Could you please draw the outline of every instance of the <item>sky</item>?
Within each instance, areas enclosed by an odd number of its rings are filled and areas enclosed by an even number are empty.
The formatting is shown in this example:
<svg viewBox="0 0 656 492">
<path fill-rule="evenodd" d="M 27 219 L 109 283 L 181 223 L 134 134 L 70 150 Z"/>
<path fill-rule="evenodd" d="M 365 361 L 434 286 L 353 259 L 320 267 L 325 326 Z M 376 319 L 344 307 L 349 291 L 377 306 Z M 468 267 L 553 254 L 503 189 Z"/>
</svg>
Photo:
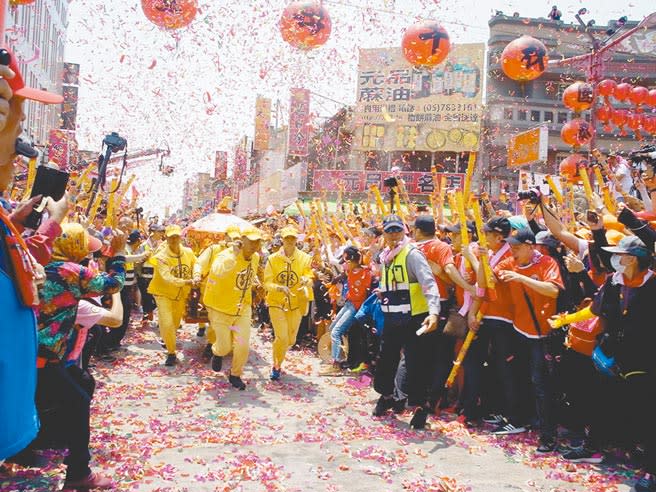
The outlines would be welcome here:
<svg viewBox="0 0 656 492">
<path fill-rule="evenodd" d="M 318 117 L 331 116 L 341 105 L 354 104 L 356 95 L 358 48 L 392 47 L 400 45 L 404 30 L 418 20 L 432 19 L 441 22 L 449 33 L 452 43 L 486 42 L 489 33 L 487 23 L 496 10 L 528 17 L 546 17 L 553 4 L 557 4 L 566 22 L 575 22 L 574 15 L 583 6 L 591 12 L 584 19 L 595 19 L 599 26 L 623 15 L 639 20 L 656 9 L 652 0 L 631 0 L 627 3 L 608 0 L 557 2 L 553 0 L 496 1 L 486 0 L 323 0 L 332 20 L 332 35 L 325 45 L 309 52 L 300 51 L 286 44 L 278 32 L 278 22 L 287 0 L 199 0 L 199 13 L 189 27 L 175 31 L 163 30 L 152 24 L 143 14 L 140 0 L 70 0 L 65 61 L 81 64 L 77 138 L 82 149 L 99 151 L 104 134 L 115 130 L 128 139 L 129 150 L 170 147 L 171 155 L 164 163 L 175 167 L 174 175 L 166 177 L 157 172 L 157 161 L 135 169 L 137 187 L 145 210 L 162 213 L 166 205 L 174 210 L 180 207 L 184 180 L 197 172 L 212 172 L 215 150 L 232 151 L 242 135 L 253 136 L 255 97 L 259 95 L 280 101 L 280 124 L 287 122 L 290 87 L 304 87 L 315 93 L 311 97 L 311 112 Z"/>
</svg>

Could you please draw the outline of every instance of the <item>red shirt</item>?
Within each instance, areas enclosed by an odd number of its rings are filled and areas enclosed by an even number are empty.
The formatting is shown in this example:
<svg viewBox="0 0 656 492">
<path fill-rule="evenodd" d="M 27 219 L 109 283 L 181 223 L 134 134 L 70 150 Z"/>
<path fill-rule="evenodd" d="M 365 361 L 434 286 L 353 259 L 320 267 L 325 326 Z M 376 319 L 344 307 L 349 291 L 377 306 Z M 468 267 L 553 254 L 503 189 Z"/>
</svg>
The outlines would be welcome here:
<svg viewBox="0 0 656 492">
<path fill-rule="evenodd" d="M 359 267 L 358 269 L 347 271 L 347 278 L 348 290 L 346 296 L 346 300 L 350 301 L 358 310 L 368 296 L 372 280 L 372 271 L 367 267 Z"/>
<path fill-rule="evenodd" d="M 548 320 L 551 316 L 555 315 L 557 310 L 557 298 L 552 298 L 541 294 L 518 281 L 500 282 L 498 284 L 506 284 L 510 291 L 513 302 L 513 324 L 516 330 L 530 338 L 538 338 L 547 335 L 551 330 Z M 538 281 L 549 282 L 556 285 L 561 291 L 564 287 L 557 262 L 553 258 L 536 252 L 535 256 L 528 266 L 518 266 L 512 257 L 505 259 L 494 268 L 496 274 L 501 270 L 511 270 Z M 540 335 L 537 330 L 524 293 L 526 293 L 531 301 L 540 329 Z"/>
<path fill-rule="evenodd" d="M 427 260 L 436 264 L 443 270 L 446 265 L 450 264 L 454 264 L 454 259 L 452 250 L 450 245 L 438 239 L 435 239 L 416 244 L 417 248 L 423 252 Z M 449 298 L 449 292 L 452 286 L 450 283 L 442 279 L 436 275 L 434 275 L 437 283 L 441 300 L 445 300 Z M 443 276 L 447 276 L 445 272 Z"/>
<path fill-rule="evenodd" d="M 504 321 L 511 323 L 513 316 L 513 299 L 508 284 L 501 282 L 496 282 L 493 295 L 492 293 L 493 300 L 488 300 L 483 303 L 481 309 L 484 318 L 493 319 Z M 509 246 L 497 265 L 509 258 L 513 259 Z M 489 249 L 489 256 L 491 260 L 495 253 Z M 495 267 L 491 265 L 492 269 L 495 270 Z"/>
</svg>

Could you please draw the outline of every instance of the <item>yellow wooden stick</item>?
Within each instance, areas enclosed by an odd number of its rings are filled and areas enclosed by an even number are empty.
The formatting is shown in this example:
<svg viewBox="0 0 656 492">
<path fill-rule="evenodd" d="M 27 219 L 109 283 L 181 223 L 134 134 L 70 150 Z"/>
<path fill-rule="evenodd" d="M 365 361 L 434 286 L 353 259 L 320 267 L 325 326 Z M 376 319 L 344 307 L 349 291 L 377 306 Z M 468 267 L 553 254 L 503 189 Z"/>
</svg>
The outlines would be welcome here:
<svg viewBox="0 0 656 492">
<path fill-rule="evenodd" d="M 338 237 L 341 243 L 344 244 L 346 241 L 341 228 L 340 223 L 336 215 L 334 213 L 330 215 L 332 220 L 334 230 Z"/>
<path fill-rule="evenodd" d="M 471 183 L 476 163 L 477 153 L 475 152 L 470 152 L 468 162 L 465 178 L 464 188 L 463 195 L 464 203 L 469 203 L 470 196 L 471 190 Z"/>
<path fill-rule="evenodd" d="M 476 335 L 476 332 L 470 330 L 467 335 L 460 350 L 451 370 L 445 385 L 447 389 L 451 387 L 455 381 L 461 366 L 471 345 L 472 342 Z M 482 314 L 480 311 L 477 316 L 478 318 L 482 318 Z"/>
<path fill-rule="evenodd" d="M 36 158 L 29 160 L 28 165 L 28 173 L 25 188 L 23 195 L 23 200 L 27 200 L 30 196 L 34 182 L 36 174 L 37 162 Z"/>
<path fill-rule="evenodd" d="M 557 202 L 562 205 L 564 200 L 564 199 L 561 193 L 555 184 L 555 183 L 552 176 L 548 175 L 545 178 L 549 186 L 549 187 Z"/>
<path fill-rule="evenodd" d="M 387 209 L 380 193 L 380 191 L 377 185 L 372 185 L 370 189 L 374 195 L 377 206 L 381 215 L 383 215 L 383 216 L 388 214 Z"/>
<path fill-rule="evenodd" d="M 476 227 L 481 253 L 481 263 L 482 265 L 486 283 L 488 287 L 494 285 L 494 277 L 489 263 L 487 238 L 485 234 L 480 207 L 478 200 L 474 200 L 472 203 L 472 210 Z"/>
<path fill-rule="evenodd" d="M 89 212 L 89 222 L 93 222 L 97 213 L 99 207 L 103 197 L 101 192 L 97 193 L 96 197 Z"/>
<path fill-rule="evenodd" d="M 592 206 L 593 198 L 593 191 L 590 182 L 587 169 L 582 167 L 579 170 L 579 175 L 583 184 L 584 189 L 586 197 L 591 207 Z"/>
<path fill-rule="evenodd" d="M 608 185 L 602 185 L 602 193 L 605 206 L 608 211 L 612 214 L 616 214 L 616 208 L 615 202 L 610 192 Z"/>
</svg>

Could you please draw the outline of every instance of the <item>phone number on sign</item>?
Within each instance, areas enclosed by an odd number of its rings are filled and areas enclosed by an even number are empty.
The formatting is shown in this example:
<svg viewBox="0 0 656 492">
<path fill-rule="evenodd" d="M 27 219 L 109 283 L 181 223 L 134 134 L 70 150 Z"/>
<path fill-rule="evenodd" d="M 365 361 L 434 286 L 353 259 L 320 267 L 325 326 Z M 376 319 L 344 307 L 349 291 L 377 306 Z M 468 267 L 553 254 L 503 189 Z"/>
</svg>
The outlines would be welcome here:
<svg viewBox="0 0 656 492">
<path fill-rule="evenodd" d="M 423 112 L 443 112 L 441 111 L 451 112 L 458 111 L 456 112 L 465 111 L 477 111 L 477 104 L 457 104 L 425 104 L 423 108 Z"/>
</svg>

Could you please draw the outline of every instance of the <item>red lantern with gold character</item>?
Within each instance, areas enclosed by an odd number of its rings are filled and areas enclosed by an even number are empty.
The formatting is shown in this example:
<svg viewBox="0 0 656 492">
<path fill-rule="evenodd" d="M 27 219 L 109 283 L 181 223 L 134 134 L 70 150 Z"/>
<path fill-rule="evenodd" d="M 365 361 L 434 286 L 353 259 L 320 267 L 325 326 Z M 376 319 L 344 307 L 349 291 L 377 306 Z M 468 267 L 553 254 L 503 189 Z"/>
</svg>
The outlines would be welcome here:
<svg viewBox="0 0 656 492">
<path fill-rule="evenodd" d="M 548 58 L 546 47 L 542 42 L 530 36 L 524 35 L 508 44 L 503 51 L 501 57 L 501 66 L 504 73 L 510 78 L 517 81 L 529 81 L 538 78 L 546 69 Z"/>
<path fill-rule="evenodd" d="M 432 68 L 446 59 L 450 50 L 450 39 L 448 33 L 438 22 L 432 21 L 421 21 L 409 27 L 404 34 L 402 41 L 402 48 L 404 56 L 413 66 Z"/>
<path fill-rule="evenodd" d="M 580 169 L 586 169 L 588 165 L 588 160 L 583 155 L 574 153 L 568 156 L 559 164 L 559 173 L 564 179 L 570 182 L 578 182 Z"/>
<path fill-rule="evenodd" d="M 145 15 L 151 22 L 160 27 L 166 29 L 180 29 L 190 24 L 194 19 L 198 11 L 197 0 L 142 0 L 141 2 L 143 11 Z"/>
<path fill-rule="evenodd" d="M 591 84 L 584 82 L 578 81 L 567 87 L 563 93 L 562 100 L 565 106 L 576 113 L 579 113 L 588 109 L 591 107 L 594 99 L 594 89 Z"/>
<path fill-rule="evenodd" d="M 569 145 L 578 147 L 589 143 L 593 136 L 594 131 L 591 124 L 580 118 L 576 118 L 564 124 L 561 130 L 561 137 L 564 142 Z"/>
<path fill-rule="evenodd" d="M 317 1 L 308 0 L 304 1 L 296 1 L 290 4 L 284 9 L 279 23 L 279 27 L 283 40 L 292 46 L 299 49 L 308 50 L 319 47 L 326 43 L 330 37 L 332 25 L 328 11 Z"/>
<path fill-rule="evenodd" d="M 632 89 L 632 85 L 627 83 L 619 83 L 616 87 L 613 93 L 615 99 L 621 102 L 625 101 L 628 99 Z"/>
</svg>

